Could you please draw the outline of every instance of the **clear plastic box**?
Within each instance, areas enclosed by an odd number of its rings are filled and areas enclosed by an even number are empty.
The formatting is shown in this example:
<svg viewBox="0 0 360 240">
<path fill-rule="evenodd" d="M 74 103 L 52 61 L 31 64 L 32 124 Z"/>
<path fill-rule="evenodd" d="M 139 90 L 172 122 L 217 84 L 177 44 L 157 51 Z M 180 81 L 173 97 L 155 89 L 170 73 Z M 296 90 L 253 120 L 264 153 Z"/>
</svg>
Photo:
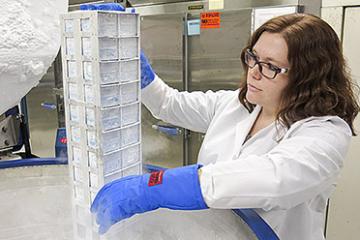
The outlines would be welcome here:
<svg viewBox="0 0 360 240">
<path fill-rule="evenodd" d="M 84 37 L 82 38 L 81 39 L 81 45 L 82 55 L 85 56 L 83 57 L 88 59 L 91 58 L 92 54 L 91 43 L 91 38 L 89 37 Z"/>
<path fill-rule="evenodd" d="M 112 62 L 100 62 L 100 76 L 101 84 L 118 83 L 119 81 L 119 72 L 120 74 L 119 67 L 119 63 L 118 61 L 114 61 Z"/>
<path fill-rule="evenodd" d="M 101 141 L 101 147 L 103 152 L 105 153 L 118 150 L 119 148 L 120 150 L 120 140 L 119 142 L 120 136 L 120 129 L 115 129 L 117 130 L 112 130 L 107 132 L 103 132 L 102 134 Z"/>
<path fill-rule="evenodd" d="M 120 127 L 121 126 L 121 122 L 120 107 L 113 107 L 104 109 L 97 111 L 95 108 L 91 107 L 87 107 L 86 110 L 86 114 L 85 118 L 86 120 L 86 124 L 91 127 L 95 127 L 96 117 L 96 112 L 100 112 L 101 125 L 103 130 L 109 130 Z"/>
<path fill-rule="evenodd" d="M 85 111 L 85 121 L 87 125 L 91 127 L 95 127 L 96 125 L 96 115 L 95 110 L 96 112 L 95 108 L 93 108 L 87 107 Z"/>
<path fill-rule="evenodd" d="M 97 174 L 90 172 L 89 175 L 90 173 L 89 178 L 90 182 L 89 185 L 94 188 L 98 188 L 100 185 L 99 180 L 99 176 Z"/>
<path fill-rule="evenodd" d="M 96 149 L 98 147 L 97 140 L 96 131 L 92 130 L 88 130 L 87 133 L 87 144 L 89 148 Z"/>
<path fill-rule="evenodd" d="M 134 103 L 136 104 L 127 105 L 122 107 L 121 110 L 121 126 L 124 126 L 132 124 L 140 121 L 140 109 L 139 103 Z"/>
<path fill-rule="evenodd" d="M 98 16 L 98 31 L 99 37 L 117 37 L 118 35 L 118 27 L 117 29 L 118 23 L 117 14 L 105 13 L 99 13 Z"/>
<path fill-rule="evenodd" d="M 119 39 L 115 38 L 101 37 L 103 38 L 99 38 L 99 54 L 100 60 L 116 60 L 119 58 L 118 47 L 118 40 Z"/>
<path fill-rule="evenodd" d="M 69 111 L 70 113 L 70 120 L 74 122 L 79 123 L 80 121 L 80 107 L 77 105 L 75 105 L 71 104 L 70 107 Z"/>
<path fill-rule="evenodd" d="M 104 86 L 101 86 L 100 88 L 101 102 L 101 106 L 104 107 L 108 107 L 115 106 L 119 104 L 120 104 L 120 92 L 119 85 L 108 85 Z"/>
<path fill-rule="evenodd" d="M 74 58 L 75 56 L 75 39 L 70 37 L 65 39 L 66 43 L 66 53 L 70 58 Z"/>
<path fill-rule="evenodd" d="M 78 201 L 84 201 L 85 199 L 85 189 L 79 184 L 75 184 L 74 187 L 74 198 Z"/>
<path fill-rule="evenodd" d="M 104 168 L 104 174 L 107 175 L 107 174 L 121 170 L 122 164 L 122 151 L 119 150 L 105 155 L 103 156 Z"/>
<path fill-rule="evenodd" d="M 92 67 L 92 62 L 88 62 L 86 61 L 84 62 L 83 63 L 83 77 L 85 81 L 90 82 L 93 80 Z"/>
<path fill-rule="evenodd" d="M 121 116 L 120 107 L 111 107 L 113 108 L 102 109 L 101 112 L 101 125 L 104 130 L 108 130 L 118 128 L 121 126 Z"/>
<path fill-rule="evenodd" d="M 121 104 L 127 104 L 131 103 L 136 102 L 139 100 L 139 82 L 137 81 L 135 82 L 131 82 L 124 84 L 123 84 L 120 86 L 121 90 L 120 89 L 121 99 Z"/>
<path fill-rule="evenodd" d="M 76 77 L 77 75 L 77 70 L 76 61 L 67 61 L 67 74 L 68 78 L 70 78 L 71 79 Z"/>
<path fill-rule="evenodd" d="M 128 14 L 118 15 L 119 19 L 119 25 L 118 23 L 119 29 L 119 36 L 122 37 L 133 36 L 137 36 L 138 34 L 138 28 L 137 17 L 136 15 Z"/>
<path fill-rule="evenodd" d="M 120 63 L 120 81 L 123 82 L 138 80 L 139 80 L 139 61 L 137 58 L 136 60 L 122 61 Z"/>
<path fill-rule="evenodd" d="M 95 104 L 96 99 L 95 98 L 95 90 L 93 86 L 94 85 L 84 85 L 84 91 L 85 103 L 90 104 Z"/>
<path fill-rule="evenodd" d="M 69 83 L 68 86 L 68 93 L 69 93 L 68 95 L 69 99 L 77 101 L 80 100 L 78 88 L 78 85 L 75 83 Z"/>
<path fill-rule="evenodd" d="M 78 127 L 72 126 L 71 129 L 71 140 L 76 143 L 80 143 L 81 141 L 81 129 Z"/>
<path fill-rule="evenodd" d="M 82 161 L 82 154 L 81 149 L 77 147 L 73 147 L 72 150 L 73 156 L 72 158 L 73 160 L 77 165 L 81 163 Z"/>
<path fill-rule="evenodd" d="M 90 18 L 84 18 L 80 19 L 80 31 L 85 32 L 90 32 L 91 30 L 91 22 Z"/>
<path fill-rule="evenodd" d="M 139 52 L 138 49 L 139 48 L 138 43 L 138 38 L 134 37 L 130 38 L 120 38 L 119 41 L 119 58 L 122 59 L 126 59 L 135 58 L 139 57 L 138 52 Z"/>
<path fill-rule="evenodd" d="M 140 107 L 138 102 L 132 104 L 128 105 L 111 107 L 107 108 L 102 108 L 98 110 L 94 107 L 86 107 L 85 114 L 85 118 L 86 124 L 90 127 L 96 127 L 95 123 L 97 118 L 96 112 L 100 113 L 99 119 L 101 120 L 100 125 L 104 131 L 109 130 L 129 125 L 135 123 L 139 122 L 140 118 L 140 111 L 139 107 Z"/>
<path fill-rule="evenodd" d="M 137 143 L 140 141 L 140 126 L 139 124 L 135 124 L 128 127 L 122 128 L 121 131 L 120 135 L 121 137 L 121 147 L 124 147 L 132 144 Z"/>
<path fill-rule="evenodd" d="M 141 158 L 140 145 L 138 144 L 131 146 L 124 148 L 121 152 L 121 159 L 122 161 L 121 168 L 124 169 L 130 166 L 135 164 L 139 164 L 141 162 Z"/>
<path fill-rule="evenodd" d="M 87 143 L 88 147 L 95 150 L 101 147 L 102 152 L 106 153 L 120 149 L 121 145 L 119 139 L 120 141 L 120 129 L 110 130 L 112 131 L 102 132 L 100 135 L 100 139 L 97 138 L 95 130 L 91 129 L 87 130 Z M 100 145 L 99 146 L 98 139 L 100 143 Z"/>
<path fill-rule="evenodd" d="M 81 168 L 74 166 L 73 168 L 73 172 L 75 181 L 82 182 L 86 181 L 85 180 L 85 177 L 81 169 Z"/>
<path fill-rule="evenodd" d="M 70 33 L 74 32 L 74 20 L 72 19 L 68 19 L 64 20 L 64 27 L 65 33 Z"/>
<path fill-rule="evenodd" d="M 126 146 L 140 142 L 140 124 L 130 125 L 130 126 L 119 129 L 112 130 L 100 133 L 100 139 L 101 145 L 98 144 L 98 139 L 96 135 L 96 131 L 91 129 L 87 130 L 87 144 L 89 148 L 94 149 L 101 147 L 103 153 L 107 153 L 113 151 L 119 150 L 122 147 L 126 147 Z"/>
<path fill-rule="evenodd" d="M 98 160 L 97 154 L 96 152 L 88 151 L 87 154 L 88 152 L 87 156 L 88 154 L 88 166 L 91 168 L 96 169 L 98 166 L 97 162 Z"/>
</svg>

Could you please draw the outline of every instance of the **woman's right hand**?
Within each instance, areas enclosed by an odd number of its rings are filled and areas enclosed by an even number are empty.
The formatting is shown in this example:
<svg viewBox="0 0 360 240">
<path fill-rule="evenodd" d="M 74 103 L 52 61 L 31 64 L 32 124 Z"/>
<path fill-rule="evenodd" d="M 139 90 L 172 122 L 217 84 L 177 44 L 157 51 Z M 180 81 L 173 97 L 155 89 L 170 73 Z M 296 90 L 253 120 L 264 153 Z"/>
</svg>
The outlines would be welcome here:
<svg viewBox="0 0 360 240">
<path fill-rule="evenodd" d="M 140 57 L 141 67 L 141 89 L 142 89 L 149 85 L 155 78 L 155 74 L 150 64 L 149 63 L 147 58 L 142 50 L 141 51 Z"/>
</svg>

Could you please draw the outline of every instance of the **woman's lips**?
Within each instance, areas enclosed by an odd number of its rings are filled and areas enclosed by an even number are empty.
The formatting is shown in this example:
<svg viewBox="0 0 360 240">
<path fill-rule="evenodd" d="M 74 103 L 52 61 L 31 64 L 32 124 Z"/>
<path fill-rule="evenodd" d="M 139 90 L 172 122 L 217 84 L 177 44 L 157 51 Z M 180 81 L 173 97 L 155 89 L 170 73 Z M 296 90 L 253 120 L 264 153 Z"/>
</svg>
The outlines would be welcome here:
<svg viewBox="0 0 360 240">
<path fill-rule="evenodd" d="M 261 91 L 263 90 L 259 89 L 252 85 L 248 83 L 247 85 L 248 89 L 249 90 L 253 92 L 256 92 Z"/>
</svg>

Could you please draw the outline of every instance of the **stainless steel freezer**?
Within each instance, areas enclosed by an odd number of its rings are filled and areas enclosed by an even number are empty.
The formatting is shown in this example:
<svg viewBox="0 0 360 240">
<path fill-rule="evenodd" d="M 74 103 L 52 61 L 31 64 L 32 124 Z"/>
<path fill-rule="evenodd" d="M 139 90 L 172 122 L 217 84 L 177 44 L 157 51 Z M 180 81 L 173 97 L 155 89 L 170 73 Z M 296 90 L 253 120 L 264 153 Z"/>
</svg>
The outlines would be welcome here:
<svg viewBox="0 0 360 240">
<path fill-rule="evenodd" d="M 142 37 L 142 47 L 156 72 L 166 83 L 180 90 L 195 91 L 201 91 L 225 89 L 237 89 L 242 73 L 240 58 L 240 52 L 250 37 L 252 24 L 253 8 L 264 8 L 285 7 L 292 6 L 298 10 L 318 14 L 320 10 L 320 1 L 300 1 L 296 0 L 280 1 L 249 1 L 225 0 L 223 9 L 209 10 L 209 1 L 138 1 L 130 0 L 131 3 L 142 16 L 141 27 Z M 143 109 L 143 158 L 146 163 L 158 165 L 165 167 L 172 167 L 195 163 L 204 135 L 174 126 L 176 134 L 168 134 L 159 130 L 158 126 L 168 125 L 153 118 L 147 110 Z M 189 23 L 200 18 L 200 13 L 214 11 L 220 12 L 221 21 L 220 28 L 208 29 L 201 29 L 199 34 L 189 34 Z"/>
</svg>

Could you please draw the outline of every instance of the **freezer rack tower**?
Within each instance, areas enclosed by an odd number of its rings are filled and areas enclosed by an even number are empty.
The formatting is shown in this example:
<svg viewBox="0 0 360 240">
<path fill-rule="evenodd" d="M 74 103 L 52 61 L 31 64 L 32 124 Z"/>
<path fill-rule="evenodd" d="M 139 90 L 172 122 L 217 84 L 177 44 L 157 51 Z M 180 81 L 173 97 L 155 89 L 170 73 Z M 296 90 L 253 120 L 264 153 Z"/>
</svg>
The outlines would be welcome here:
<svg viewBox="0 0 360 240">
<path fill-rule="evenodd" d="M 107 239 L 98 235 L 96 226 L 89 210 L 98 190 L 106 183 L 121 177 L 142 173 L 141 146 L 141 114 L 140 91 L 140 27 L 139 15 L 135 13 L 108 11 L 75 11 L 61 16 L 61 46 L 66 127 L 68 138 L 67 144 L 70 176 L 72 184 L 73 218 L 74 239 L 83 240 Z"/>
</svg>

